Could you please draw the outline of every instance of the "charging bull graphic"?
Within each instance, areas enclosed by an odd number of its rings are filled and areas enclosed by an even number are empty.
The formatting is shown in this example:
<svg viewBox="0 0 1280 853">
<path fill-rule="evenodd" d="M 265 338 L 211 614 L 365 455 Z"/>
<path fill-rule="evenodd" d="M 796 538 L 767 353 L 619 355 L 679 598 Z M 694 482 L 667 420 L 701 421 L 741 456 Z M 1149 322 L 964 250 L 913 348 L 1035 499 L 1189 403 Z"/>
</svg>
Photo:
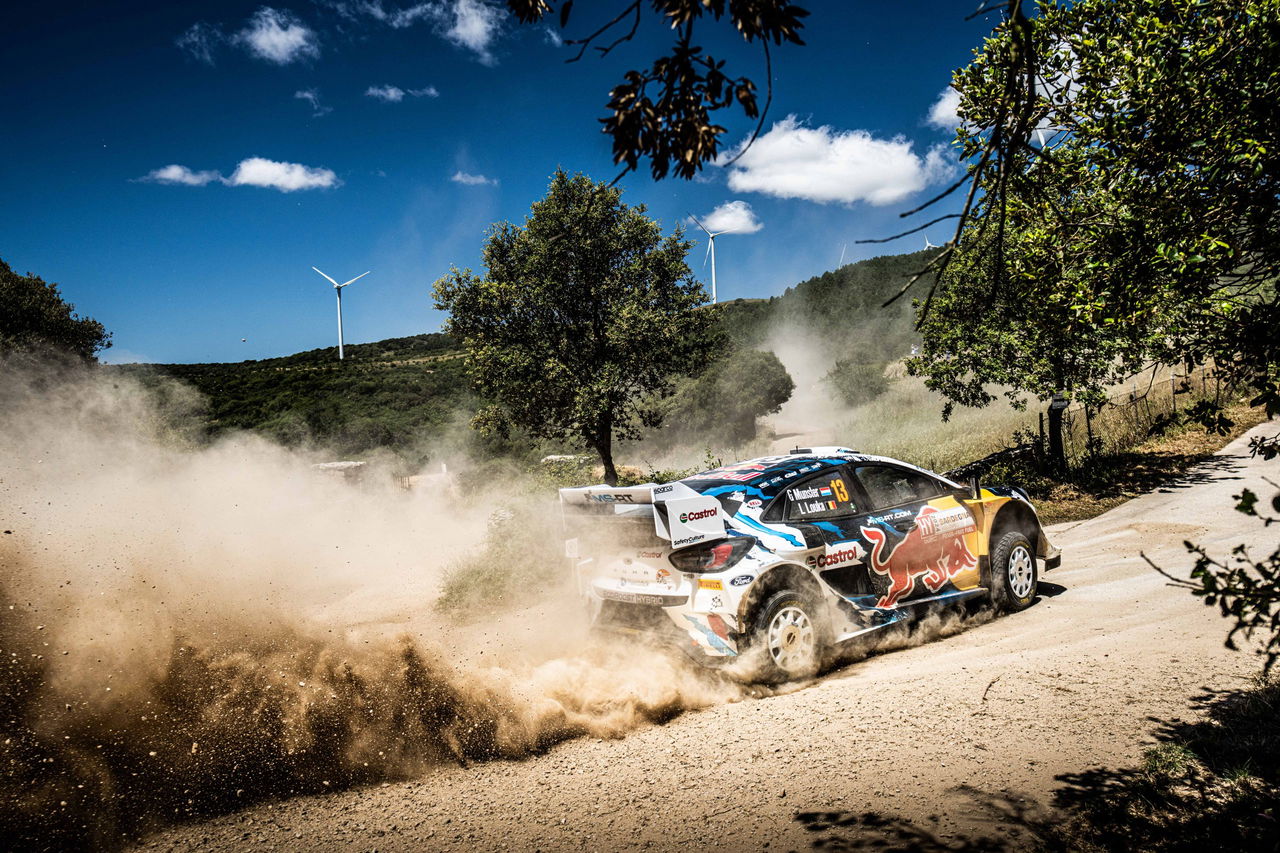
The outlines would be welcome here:
<svg viewBox="0 0 1280 853">
<path fill-rule="evenodd" d="M 861 536 L 872 546 L 869 563 L 871 571 L 890 580 L 889 588 L 877 603 L 877 607 L 892 607 L 903 597 L 912 593 L 918 578 L 930 592 L 936 592 L 957 575 L 976 566 L 978 560 L 965 543 L 964 536 L 976 529 L 971 515 L 962 506 L 942 511 L 932 506 L 924 506 L 917 515 L 913 526 L 895 545 L 889 544 L 887 531 L 878 527 L 861 527 Z"/>
</svg>

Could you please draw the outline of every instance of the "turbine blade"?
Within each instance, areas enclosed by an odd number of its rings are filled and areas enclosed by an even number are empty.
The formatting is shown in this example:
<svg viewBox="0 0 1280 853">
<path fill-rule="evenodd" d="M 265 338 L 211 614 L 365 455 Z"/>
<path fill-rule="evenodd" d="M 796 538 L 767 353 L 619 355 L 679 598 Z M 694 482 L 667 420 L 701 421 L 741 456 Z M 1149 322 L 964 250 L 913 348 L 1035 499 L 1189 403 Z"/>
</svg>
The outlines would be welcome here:
<svg viewBox="0 0 1280 853">
<path fill-rule="evenodd" d="M 711 252 L 711 248 L 713 244 L 714 237 L 711 237 L 708 241 L 706 254 L 705 252 L 704 257 L 704 268 L 706 267 L 707 261 L 709 257 Z"/>
<path fill-rule="evenodd" d="M 339 287 L 338 283 L 333 278 L 319 270 L 319 269 L 313 266 L 312 269 L 321 275 L 326 279 L 332 283 L 334 287 Z"/>
<path fill-rule="evenodd" d="M 713 236 L 705 226 L 690 212 L 689 216 L 695 223 L 699 228 L 709 235 Z"/>
<path fill-rule="evenodd" d="M 344 287 L 368 275 L 372 271 L 366 271 L 366 273 L 360 275 L 344 283 L 340 286 Z"/>
</svg>

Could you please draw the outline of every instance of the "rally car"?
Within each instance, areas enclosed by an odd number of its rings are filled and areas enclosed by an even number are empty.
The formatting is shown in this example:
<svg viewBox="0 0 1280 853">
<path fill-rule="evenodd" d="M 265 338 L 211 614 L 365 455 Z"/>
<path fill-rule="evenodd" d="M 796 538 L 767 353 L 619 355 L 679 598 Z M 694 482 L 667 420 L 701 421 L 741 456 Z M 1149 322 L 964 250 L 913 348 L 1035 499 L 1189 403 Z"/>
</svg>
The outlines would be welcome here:
<svg viewBox="0 0 1280 853">
<path fill-rule="evenodd" d="M 1021 610 L 1036 597 L 1039 559 L 1046 570 L 1058 565 L 1061 555 L 1048 539 L 1026 494 L 1015 488 L 961 484 L 910 464 L 841 447 L 815 447 L 723 466 L 675 482 L 627 487 L 593 486 L 559 490 L 566 526 L 566 553 L 595 627 L 664 638 L 706 663 L 749 661 L 753 679 L 782 682 L 813 675 L 841 644 L 902 621 L 920 606 L 986 596 L 1000 610 Z"/>
</svg>

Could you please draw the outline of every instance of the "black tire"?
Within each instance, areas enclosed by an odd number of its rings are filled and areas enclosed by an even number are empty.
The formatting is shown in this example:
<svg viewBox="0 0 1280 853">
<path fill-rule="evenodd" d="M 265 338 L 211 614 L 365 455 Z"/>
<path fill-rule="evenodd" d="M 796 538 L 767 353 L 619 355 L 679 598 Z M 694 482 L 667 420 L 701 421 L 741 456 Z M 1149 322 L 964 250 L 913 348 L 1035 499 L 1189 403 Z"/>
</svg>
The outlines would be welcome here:
<svg viewBox="0 0 1280 853">
<path fill-rule="evenodd" d="M 791 589 L 784 589 L 772 594 L 758 611 L 751 627 L 750 653 L 755 659 L 753 679 L 763 683 L 779 683 L 812 677 L 820 671 L 829 645 L 829 629 L 820 603 L 807 593 Z"/>
<path fill-rule="evenodd" d="M 990 565 L 987 585 L 991 592 L 992 601 L 997 610 L 1008 612 L 1020 611 L 1030 606 L 1035 599 L 1038 581 L 1038 572 L 1034 548 L 1025 535 L 1017 531 L 1008 531 L 1001 535 L 990 555 Z"/>
</svg>

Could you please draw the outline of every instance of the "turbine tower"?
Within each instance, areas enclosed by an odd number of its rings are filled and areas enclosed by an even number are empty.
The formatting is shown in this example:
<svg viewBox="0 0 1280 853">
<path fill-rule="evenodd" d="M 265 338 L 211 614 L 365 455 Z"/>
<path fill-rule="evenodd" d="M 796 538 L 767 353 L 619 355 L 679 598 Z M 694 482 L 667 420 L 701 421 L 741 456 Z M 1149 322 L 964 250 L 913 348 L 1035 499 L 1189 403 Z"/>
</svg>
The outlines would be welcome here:
<svg viewBox="0 0 1280 853">
<path fill-rule="evenodd" d="M 338 351 L 340 360 L 344 359 L 343 342 L 342 309 L 341 297 L 342 289 L 369 274 L 371 270 L 346 282 L 340 284 L 334 279 L 314 266 L 311 268 L 333 284 L 337 298 L 338 338 Z"/>
<path fill-rule="evenodd" d="M 697 218 L 690 214 L 690 218 L 707 234 L 709 239 L 708 250 L 708 254 L 710 258 L 711 268 L 712 300 L 713 304 L 717 302 L 716 273 L 715 254 L 714 243 L 715 237 L 728 232 L 728 229 L 713 233 L 708 230 Z"/>
</svg>

